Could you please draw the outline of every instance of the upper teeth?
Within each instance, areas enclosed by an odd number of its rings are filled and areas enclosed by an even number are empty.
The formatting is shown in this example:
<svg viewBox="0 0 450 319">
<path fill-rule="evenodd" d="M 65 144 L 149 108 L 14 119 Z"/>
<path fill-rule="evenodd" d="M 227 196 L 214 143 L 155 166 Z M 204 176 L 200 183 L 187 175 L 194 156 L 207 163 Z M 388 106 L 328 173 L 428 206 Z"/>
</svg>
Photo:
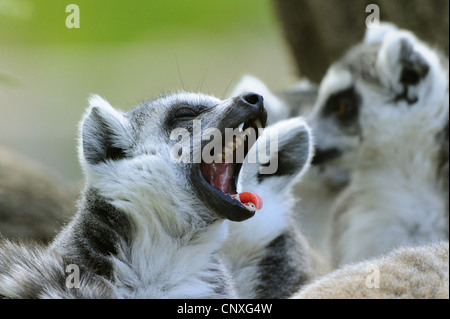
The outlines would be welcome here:
<svg viewBox="0 0 450 319">
<path fill-rule="evenodd" d="M 225 146 L 222 153 L 221 154 L 217 154 L 215 160 L 216 162 L 220 162 L 223 160 L 221 159 L 226 159 L 226 162 L 231 162 L 233 159 L 233 154 L 235 149 L 240 146 L 244 144 L 245 138 L 253 133 L 254 133 L 254 129 L 250 126 L 245 129 L 245 131 L 243 131 L 243 126 L 244 128 L 245 123 L 241 123 L 238 127 L 240 134 L 236 136 L 235 135 L 234 141 L 229 141 Z M 254 124 L 257 128 L 258 129 L 262 128 L 262 124 L 260 120 L 258 119 L 256 120 L 255 120 Z"/>
<path fill-rule="evenodd" d="M 261 122 L 259 118 L 254 121 L 255 126 L 259 129 L 262 129 L 263 127 Z"/>
</svg>

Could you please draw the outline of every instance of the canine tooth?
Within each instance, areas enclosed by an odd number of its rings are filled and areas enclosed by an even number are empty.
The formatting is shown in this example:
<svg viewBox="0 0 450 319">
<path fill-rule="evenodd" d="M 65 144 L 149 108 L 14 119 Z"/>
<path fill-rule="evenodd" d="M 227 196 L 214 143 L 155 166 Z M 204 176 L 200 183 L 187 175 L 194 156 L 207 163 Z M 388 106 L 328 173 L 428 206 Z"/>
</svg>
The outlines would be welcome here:
<svg viewBox="0 0 450 319">
<path fill-rule="evenodd" d="M 254 121 L 255 126 L 259 129 L 259 128 L 263 128 L 262 125 L 261 121 L 259 118 Z"/>
<path fill-rule="evenodd" d="M 245 122 L 241 123 L 238 127 L 240 132 L 242 132 L 243 131 L 244 123 Z"/>
</svg>

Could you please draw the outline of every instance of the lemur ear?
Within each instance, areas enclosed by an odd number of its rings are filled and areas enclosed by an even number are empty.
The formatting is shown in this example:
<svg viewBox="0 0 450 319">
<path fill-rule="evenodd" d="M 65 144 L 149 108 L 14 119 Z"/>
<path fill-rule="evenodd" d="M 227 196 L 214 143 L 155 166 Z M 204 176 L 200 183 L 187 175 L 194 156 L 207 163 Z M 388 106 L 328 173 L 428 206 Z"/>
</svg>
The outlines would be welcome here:
<svg viewBox="0 0 450 319">
<path fill-rule="evenodd" d="M 378 54 L 376 65 L 381 80 L 388 87 L 399 93 L 398 99 L 404 99 L 410 104 L 415 103 L 418 99 L 413 93 L 408 91 L 408 87 L 417 85 L 428 75 L 430 66 L 426 59 L 425 55 L 421 52 L 419 43 L 415 36 L 409 32 L 405 31 L 399 31 L 395 32 L 388 32 L 385 37 Z"/>
<path fill-rule="evenodd" d="M 80 137 L 79 154 L 80 158 L 84 158 L 88 164 L 93 165 L 110 160 L 117 160 L 127 157 L 126 150 L 131 144 L 130 130 L 128 129 L 129 123 L 122 113 L 114 109 L 107 101 L 94 94 L 89 100 L 89 107 L 80 125 Z"/>
<path fill-rule="evenodd" d="M 270 162 L 262 163 L 261 167 L 268 168 L 276 162 L 277 167 L 273 174 L 265 174 L 260 170 L 258 177 L 259 183 L 271 177 L 288 177 L 287 185 L 294 181 L 298 180 L 305 172 L 309 168 L 313 153 L 313 145 L 311 132 L 309 127 L 301 117 L 297 117 L 279 122 L 267 128 L 261 138 L 271 138 L 277 135 L 278 145 L 274 153 L 272 150 L 270 157 Z"/>
<path fill-rule="evenodd" d="M 242 94 L 246 92 L 254 92 L 259 94 L 264 97 L 264 106 L 268 114 L 268 120 L 269 124 L 275 121 L 280 118 L 287 118 L 289 114 L 289 109 L 284 102 L 279 99 L 276 95 L 272 93 L 269 89 L 262 81 L 255 77 L 249 75 L 245 75 L 236 86 L 233 90 L 231 96 L 237 96 Z"/>
<path fill-rule="evenodd" d="M 398 31 L 398 28 L 393 24 L 385 22 L 381 22 L 378 27 L 368 28 L 366 30 L 363 42 L 368 44 L 371 43 L 382 43 L 385 37 L 388 32 L 397 31 Z"/>
</svg>

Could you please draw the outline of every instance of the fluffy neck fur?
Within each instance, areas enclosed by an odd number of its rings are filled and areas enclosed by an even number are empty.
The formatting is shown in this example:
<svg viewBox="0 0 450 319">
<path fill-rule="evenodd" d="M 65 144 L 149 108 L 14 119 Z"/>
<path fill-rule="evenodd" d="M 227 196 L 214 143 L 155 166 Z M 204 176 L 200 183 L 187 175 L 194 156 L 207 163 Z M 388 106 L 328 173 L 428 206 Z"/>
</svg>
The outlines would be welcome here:
<svg viewBox="0 0 450 319">
<path fill-rule="evenodd" d="M 439 238 L 448 238 L 448 222 L 446 222 L 446 206 L 443 191 L 439 181 L 440 177 L 437 173 L 438 153 L 438 147 L 435 134 L 416 133 L 410 129 L 408 139 L 414 143 L 402 143 L 405 139 L 399 138 L 394 140 L 384 149 L 382 154 L 377 154 L 363 165 L 358 166 L 352 173 L 350 185 L 337 200 L 334 213 L 334 226 L 332 238 L 335 263 L 341 264 L 358 260 L 383 253 L 392 248 L 404 243 L 420 243 Z"/>
<path fill-rule="evenodd" d="M 138 205 L 129 201 L 109 201 L 102 192 L 89 188 L 84 193 L 76 217 L 55 240 L 51 248 L 79 264 L 82 271 L 99 273 L 113 283 L 115 294 L 120 298 L 218 298 L 231 297 L 234 293 L 229 283 L 228 275 L 222 266 L 218 250 L 226 236 L 227 226 L 223 221 L 216 221 L 205 227 L 187 226 L 182 235 L 168 232 L 157 216 L 174 213 L 167 207 L 165 211 L 156 204 L 149 203 Z M 144 220 L 141 216 L 148 216 L 148 221 Z"/>
</svg>

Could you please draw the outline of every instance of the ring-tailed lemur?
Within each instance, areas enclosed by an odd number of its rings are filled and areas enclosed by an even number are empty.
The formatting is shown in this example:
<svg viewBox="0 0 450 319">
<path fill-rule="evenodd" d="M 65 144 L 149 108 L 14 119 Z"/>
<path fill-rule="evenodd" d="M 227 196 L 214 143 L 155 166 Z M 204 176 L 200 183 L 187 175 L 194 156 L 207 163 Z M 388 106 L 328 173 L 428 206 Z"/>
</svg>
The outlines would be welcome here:
<svg viewBox="0 0 450 319">
<path fill-rule="evenodd" d="M 449 299 L 449 241 L 439 241 L 422 245 L 402 246 L 382 256 L 372 258 L 357 263 L 344 265 L 336 270 L 303 287 L 293 298 L 298 299 Z"/>
<path fill-rule="evenodd" d="M 302 182 L 293 185 L 291 192 L 298 200 L 293 216 L 299 227 L 313 246 L 328 255 L 329 246 L 327 240 L 331 221 L 330 210 L 336 197 L 348 183 L 349 175 L 348 171 L 331 163 L 325 163 L 318 165 L 311 166 L 302 178 Z M 260 80 L 252 76 L 245 75 L 233 90 L 233 96 L 248 91 L 256 92 L 264 96 L 266 109 L 268 113 L 268 123 L 276 123 L 282 120 L 302 115 L 308 123 L 308 116 L 312 109 L 317 98 L 318 86 L 304 79 L 291 87 L 274 93 Z"/>
<path fill-rule="evenodd" d="M 126 112 L 117 111 L 106 101 L 97 96 L 91 98 L 89 107 L 80 125 L 79 158 L 85 173 L 86 185 L 75 217 L 58 235 L 48 248 L 19 246 L 4 240 L 0 245 L 0 296 L 9 298 L 64 297 L 172 298 L 222 298 L 236 296 L 228 273 L 223 265 L 220 248 L 227 235 L 227 220 L 242 221 L 254 216 L 255 211 L 229 195 L 236 193 L 236 184 L 241 165 L 234 161 L 226 162 L 223 156 L 221 161 L 205 162 L 202 156 L 209 142 L 201 134 L 213 128 L 226 137 L 226 129 L 257 130 L 265 125 L 267 115 L 260 95 L 250 93 L 223 101 L 203 94 L 179 93 L 161 97 L 142 104 Z M 80 269 L 80 288 L 67 287 L 66 268 L 72 264 Z M 226 156 L 235 154 L 239 148 L 236 137 L 230 144 L 220 148 Z M 248 140 L 242 144 L 248 149 L 251 145 Z M 187 149 L 187 160 L 182 156 Z"/>
<path fill-rule="evenodd" d="M 348 169 L 351 173 L 350 184 L 337 200 L 334 209 L 331 241 L 336 264 L 351 262 L 383 253 L 396 246 L 408 243 L 421 243 L 440 238 L 448 238 L 448 161 L 449 83 L 448 60 L 407 31 L 398 30 L 394 26 L 386 24 L 377 29 L 368 29 L 364 43 L 354 47 L 329 69 L 320 86 L 318 99 L 309 121 L 318 146 L 313 164 L 334 164 Z"/>
<path fill-rule="evenodd" d="M 256 192 L 263 198 L 264 206 L 253 218 L 240 223 L 234 223 L 230 225 L 230 234 L 224 245 L 225 261 L 229 262 L 229 268 L 234 279 L 239 296 L 245 298 L 287 298 L 300 289 L 300 287 L 311 280 L 314 276 L 326 271 L 325 263 L 319 259 L 317 254 L 309 248 L 309 244 L 301 233 L 293 219 L 295 201 L 291 198 L 290 189 L 307 170 L 313 153 L 311 136 L 309 128 L 302 118 L 293 118 L 288 120 L 281 121 L 266 128 L 263 134 L 256 143 L 251 152 L 263 152 L 271 156 L 250 163 L 250 155 L 243 165 L 239 181 L 238 190 Z M 263 169 L 276 164 L 277 170 L 272 174 L 264 174 Z M 269 152 L 272 143 L 277 143 L 277 152 Z"/>
</svg>

